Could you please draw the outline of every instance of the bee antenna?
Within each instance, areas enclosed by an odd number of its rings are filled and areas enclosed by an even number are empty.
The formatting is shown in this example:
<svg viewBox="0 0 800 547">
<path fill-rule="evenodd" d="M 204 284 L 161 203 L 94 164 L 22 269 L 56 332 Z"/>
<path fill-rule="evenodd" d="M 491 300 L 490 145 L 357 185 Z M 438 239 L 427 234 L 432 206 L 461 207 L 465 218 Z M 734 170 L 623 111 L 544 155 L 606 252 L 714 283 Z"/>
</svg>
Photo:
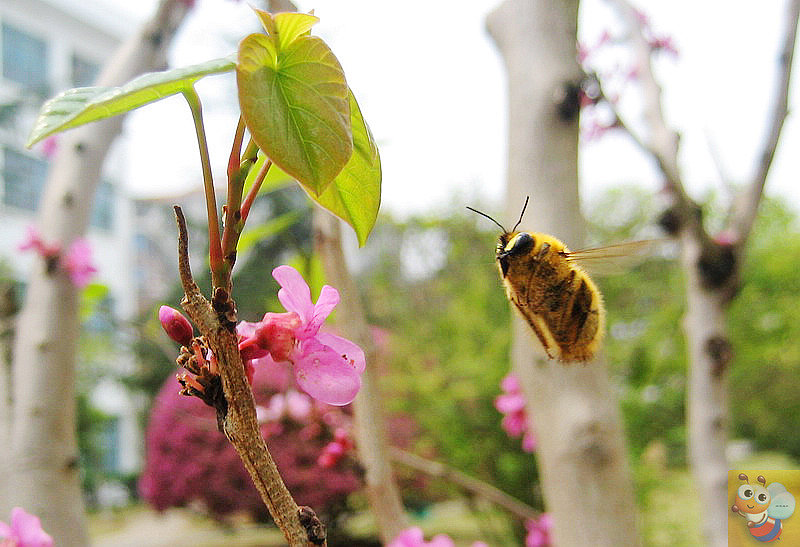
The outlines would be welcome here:
<svg viewBox="0 0 800 547">
<path fill-rule="evenodd" d="M 749 485 L 749 480 L 747 475 L 743 473 L 740 473 L 738 476 L 739 480 L 742 480 L 748 483 Z"/>
<path fill-rule="evenodd" d="M 502 229 L 504 233 L 508 232 L 502 225 L 489 215 L 478 210 L 468 206 L 466 206 L 467 209 L 472 211 L 490 220 L 500 227 Z"/>
<path fill-rule="evenodd" d="M 764 476 L 760 475 L 756 478 L 758 479 L 756 480 L 764 485 L 766 484 L 766 480 Z"/>
<path fill-rule="evenodd" d="M 526 199 L 524 204 L 518 221 L 514 226 L 514 227 L 512 231 L 513 233 L 522 221 L 523 216 L 528 204 L 529 198 L 531 196 L 526 196 Z"/>
</svg>

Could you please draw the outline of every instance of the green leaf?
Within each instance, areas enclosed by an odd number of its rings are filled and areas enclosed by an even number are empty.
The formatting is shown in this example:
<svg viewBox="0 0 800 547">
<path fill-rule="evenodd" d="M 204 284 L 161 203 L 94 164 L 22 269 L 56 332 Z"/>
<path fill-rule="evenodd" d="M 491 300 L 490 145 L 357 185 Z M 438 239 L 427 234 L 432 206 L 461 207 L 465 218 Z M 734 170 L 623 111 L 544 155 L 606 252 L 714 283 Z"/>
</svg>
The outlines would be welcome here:
<svg viewBox="0 0 800 547">
<path fill-rule="evenodd" d="M 140 76 L 120 87 L 91 87 L 77 88 L 66 91 L 49 100 L 43 105 L 27 142 L 28 147 L 50 135 L 91 122 L 122 114 L 147 104 L 184 91 L 200 78 L 208 75 L 221 73 L 233 70 L 235 66 L 235 57 L 231 56 L 181 68 L 145 74 Z"/>
<path fill-rule="evenodd" d="M 375 223 L 380 205 L 381 189 L 381 164 L 378 150 L 368 126 L 364 120 L 354 95 L 350 91 L 349 95 L 354 149 L 351 158 L 330 186 L 318 197 L 310 196 L 319 204 L 352 226 L 356 233 L 360 246 L 364 245 Z"/>
<path fill-rule="evenodd" d="M 260 148 L 283 170 L 294 177 L 313 195 L 321 194 L 349 160 L 353 148 L 347 86 L 341 66 L 325 42 L 317 37 L 304 35 L 296 38 L 285 48 L 277 49 L 271 38 L 262 34 L 252 34 L 241 41 L 236 71 L 241 111 L 253 138 Z"/>
<path fill-rule="evenodd" d="M 294 12 L 288 12 L 273 14 L 263 10 L 253 8 L 267 34 L 274 38 L 277 38 L 276 46 L 280 49 L 284 49 L 297 38 L 304 35 L 308 35 L 313 25 L 319 22 L 319 18 L 315 16 L 311 13 L 307 14 Z"/>
<path fill-rule="evenodd" d="M 254 244 L 264 239 L 277 234 L 287 229 L 295 223 L 301 218 L 301 211 L 295 210 L 283 214 L 262 224 L 254 226 L 243 232 L 239 239 L 237 247 L 237 253 L 241 255 L 248 251 Z"/>
</svg>

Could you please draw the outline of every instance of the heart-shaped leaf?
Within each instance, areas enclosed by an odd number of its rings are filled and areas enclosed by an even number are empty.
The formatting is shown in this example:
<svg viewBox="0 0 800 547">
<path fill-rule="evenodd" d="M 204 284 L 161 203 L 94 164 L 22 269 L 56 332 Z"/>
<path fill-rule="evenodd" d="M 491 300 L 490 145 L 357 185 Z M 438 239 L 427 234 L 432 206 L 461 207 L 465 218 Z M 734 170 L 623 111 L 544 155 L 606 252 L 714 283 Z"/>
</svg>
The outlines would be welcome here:
<svg viewBox="0 0 800 547">
<path fill-rule="evenodd" d="M 364 120 L 354 95 L 350 91 L 349 96 L 354 149 L 351 158 L 339 174 L 323 193 L 317 197 L 310 194 L 312 198 L 325 208 L 352 226 L 356 233 L 360 246 L 364 245 L 375 223 L 380 205 L 381 189 L 381 166 L 379 152 L 368 126 Z"/>
<path fill-rule="evenodd" d="M 350 125 L 350 113 L 347 86 L 341 66 L 325 42 L 318 37 L 306 35 L 298 36 L 284 48 L 279 48 L 272 37 L 261 34 L 252 34 L 242 41 L 239 48 L 237 75 L 240 107 L 250 133 L 257 144 L 280 168 L 294 177 L 313 195 L 321 194 L 351 158 L 353 146 Z"/>
<path fill-rule="evenodd" d="M 233 70 L 235 66 L 235 57 L 231 56 L 181 68 L 145 74 L 140 76 L 120 87 L 91 87 L 77 88 L 66 91 L 49 100 L 43 105 L 27 142 L 28 147 L 53 134 L 91 122 L 115 116 L 183 91 L 204 76 L 221 73 Z"/>
</svg>

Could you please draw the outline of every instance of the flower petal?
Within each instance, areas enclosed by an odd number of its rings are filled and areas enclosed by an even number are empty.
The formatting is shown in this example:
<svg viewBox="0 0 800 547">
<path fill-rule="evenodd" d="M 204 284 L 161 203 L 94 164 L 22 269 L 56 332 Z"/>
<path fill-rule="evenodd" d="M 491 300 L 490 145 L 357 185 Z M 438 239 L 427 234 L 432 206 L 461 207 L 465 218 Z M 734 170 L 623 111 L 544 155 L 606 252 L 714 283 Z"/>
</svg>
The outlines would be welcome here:
<svg viewBox="0 0 800 547">
<path fill-rule="evenodd" d="M 301 318 L 304 324 L 308 324 L 313 316 L 314 312 L 314 306 L 311 300 L 310 290 L 308 285 L 297 270 L 290 266 L 283 265 L 274 269 L 272 274 L 281 287 L 278 293 L 279 300 L 286 310 L 292 312 L 296 312 Z"/>
<path fill-rule="evenodd" d="M 310 337 L 316 335 L 324 321 L 339 302 L 340 298 L 339 292 L 334 288 L 325 284 L 322 288 L 309 323 L 304 330 L 304 334 L 300 338 Z"/>
<path fill-rule="evenodd" d="M 352 402 L 359 390 L 361 385 L 360 374 L 353 365 L 330 347 L 317 343 L 312 339 L 305 343 L 304 349 L 294 362 L 296 379 L 299 386 L 315 399 L 331 405 L 341 406 Z"/>
<path fill-rule="evenodd" d="M 14 507 L 11 513 L 11 527 L 15 535 L 19 545 L 29 547 L 51 547 L 53 544 L 53 540 L 47 533 L 42 530 L 41 523 L 39 517 L 28 513 L 19 507 Z"/>
<path fill-rule="evenodd" d="M 356 344 L 349 340 L 326 332 L 322 332 L 317 334 L 315 338 L 320 343 L 333 349 L 337 354 L 341 356 L 352 365 L 359 374 L 363 372 L 366 366 L 365 355 L 362 349 Z"/>
</svg>

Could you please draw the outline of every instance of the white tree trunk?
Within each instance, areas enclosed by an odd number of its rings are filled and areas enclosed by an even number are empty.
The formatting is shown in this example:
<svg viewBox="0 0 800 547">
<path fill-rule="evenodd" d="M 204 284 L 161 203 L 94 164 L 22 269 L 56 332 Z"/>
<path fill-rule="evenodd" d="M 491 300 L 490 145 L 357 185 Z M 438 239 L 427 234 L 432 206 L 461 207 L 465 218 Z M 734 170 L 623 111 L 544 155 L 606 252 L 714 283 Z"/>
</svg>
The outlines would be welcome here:
<svg viewBox="0 0 800 547">
<path fill-rule="evenodd" d="M 633 491 L 620 417 L 609 380 L 607 367 L 601 359 L 586 365 L 576 364 L 566 365 L 547 359 L 527 324 L 516 316 L 513 324 L 512 365 L 521 382 L 538 441 L 537 455 L 546 508 L 554 520 L 554 544 L 569 546 L 592 545 L 638 545 Z M 527 194 L 531 199 L 522 227 L 551 233 L 574 247 L 582 246 L 586 228 L 580 211 L 577 168 L 578 138 L 577 87 L 583 75 L 576 61 L 577 0 L 508 0 L 489 16 L 488 27 L 503 54 L 509 76 L 509 143 L 506 223 L 514 224 Z"/>
<path fill-rule="evenodd" d="M 408 525 L 398 488 L 391 468 L 386 425 L 376 370 L 377 353 L 356 285 L 347 267 L 342 247 L 340 220 L 315 206 L 313 219 L 315 248 L 321 258 L 328 282 L 341 292 L 341 300 L 337 307 L 337 327 L 345 337 L 357 343 L 365 351 L 367 367 L 362 376 L 362 385 L 354 403 L 354 430 L 359 459 L 365 470 L 365 488 L 371 510 L 375 517 L 379 536 L 386 545 Z"/>
<path fill-rule="evenodd" d="M 11 506 L 21 506 L 40 517 L 45 530 L 51 534 L 58 545 L 71 546 L 88 545 L 88 537 L 79 474 L 79 457 L 75 434 L 75 374 L 77 339 L 79 333 L 78 293 L 61 269 L 49 274 L 41 259 L 30 277 L 26 298 L 17 326 L 10 392 L 9 423 L 4 424 L 9 442 L 2 447 L 6 464 L 0 510 L 6 516 Z M 72 130 L 61 138 L 59 154 L 51 167 L 39 216 L 39 228 L 46 242 L 58 241 L 63 249 L 85 232 L 104 157 L 122 126 L 121 116 Z M 163 0 L 151 21 L 145 25 L 140 33 L 124 44 L 99 76 L 98 85 L 109 86 L 122 84 L 143 72 L 164 68 L 166 49 L 188 9 L 185 3 L 178 0 Z"/>
</svg>

